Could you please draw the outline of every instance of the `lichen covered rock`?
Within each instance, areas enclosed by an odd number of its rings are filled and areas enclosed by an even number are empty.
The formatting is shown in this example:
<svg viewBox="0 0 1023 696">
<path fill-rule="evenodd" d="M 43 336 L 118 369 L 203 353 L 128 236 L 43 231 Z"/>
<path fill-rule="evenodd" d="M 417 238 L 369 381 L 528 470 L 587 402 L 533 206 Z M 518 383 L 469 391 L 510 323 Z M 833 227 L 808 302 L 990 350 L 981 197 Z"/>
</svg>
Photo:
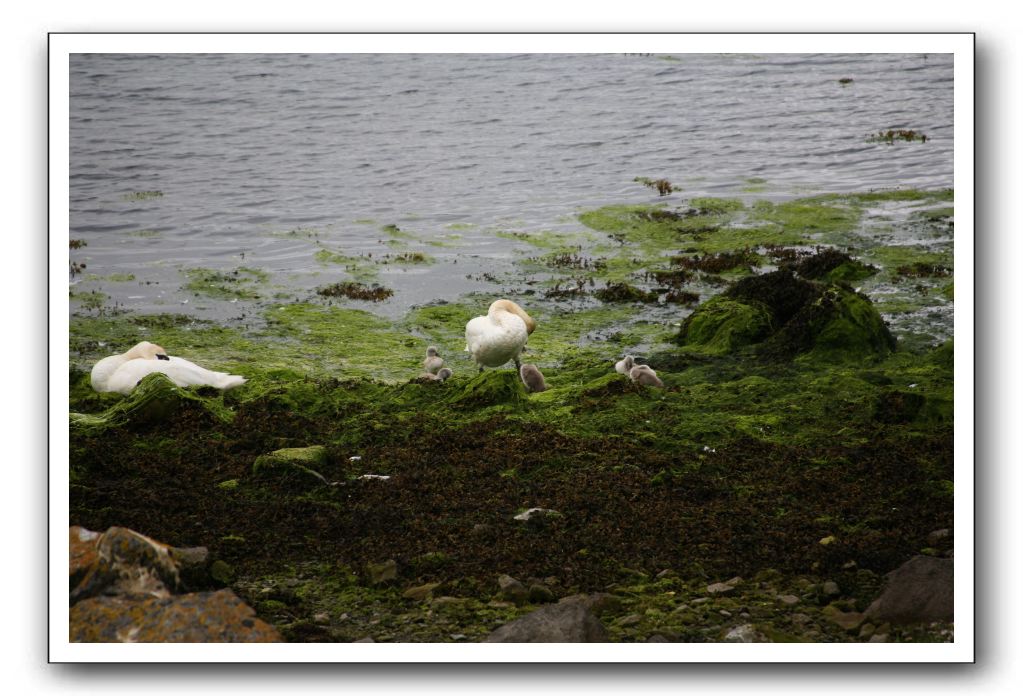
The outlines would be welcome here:
<svg viewBox="0 0 1023 696">
<path fill-rule="evenodd" d="M 71 607 L 69 641 L 77 642 L 283 642 L 275 628 L 255 617 L 255 611 L 229 590 L 214 591 L 173 596 L 141 598 L 133 597 L 97 597 L 84 600 Z"/>
</svg>

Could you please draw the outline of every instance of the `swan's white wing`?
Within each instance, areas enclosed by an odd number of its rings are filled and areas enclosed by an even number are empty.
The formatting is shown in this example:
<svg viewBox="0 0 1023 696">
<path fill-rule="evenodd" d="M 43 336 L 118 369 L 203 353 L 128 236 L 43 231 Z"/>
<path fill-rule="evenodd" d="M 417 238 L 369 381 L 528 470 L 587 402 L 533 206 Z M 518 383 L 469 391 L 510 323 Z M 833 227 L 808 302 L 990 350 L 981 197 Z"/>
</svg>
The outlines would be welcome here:
<svg viewBox="0 0 1023 696">
<path fill-rule="evenodd" d="M 90 382 L 93 389 L 98 392 L 115 391 L 111 388 L 109 383 L 112 376 L 125 361 L 123 355 L 115 355 L 103 359 L 96 363 L 91 372 L 90 378 Z"/>
<path fill-rule="evenodd" d="M 504 326 L 492 321 L 487 317 L 477 317 L 469 321 L 466 326 L 466 339 L 467 347 L 475 362 L 483 366 L 498 367 L 513 359 L 520 353 L 528 338 L 525 322 L 518 316 L 507 314 Z"/>
<path fill-rule="evenodd" d="M 110 390 L 126 394 L 130 393 L 142 378 L 154 372 L 163 373 L 179 387 L 208 385 L 221 389 L 229 389 L 243 384 L 246 380 L 242 377 L 209 370 L 182 358 L 171 357 L 167 360 L 154 360 L 138 359 L 127 361 L 112 376 L 109 383 Z"/>
</svg>

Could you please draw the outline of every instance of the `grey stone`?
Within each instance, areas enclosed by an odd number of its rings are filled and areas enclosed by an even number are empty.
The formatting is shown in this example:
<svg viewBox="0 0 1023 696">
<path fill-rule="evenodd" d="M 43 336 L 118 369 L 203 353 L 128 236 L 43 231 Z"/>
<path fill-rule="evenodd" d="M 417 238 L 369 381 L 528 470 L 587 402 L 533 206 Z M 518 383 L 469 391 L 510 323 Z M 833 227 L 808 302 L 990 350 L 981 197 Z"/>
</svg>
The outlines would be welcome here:
<svg viewBox="0 0 1023 696">
<path fill-rule="evenodd" d="M 800 602 L 800 598 L 794 595 L 787 594 L 785 595 L 779 595 L 777 598 L 779 602 L 788 606 L 794 606 Z"/>
<path fill-rule="evenodd" d="M 941 529 L 931 532 L 927 537 L 927 543 L 932 546 L 939 544 L 943 540 L 949 537 L 951 533 L 949 529 Z"/>
<path fill-rule="evenodd" d="M 706 590 L 709 594 L 716 595 L 722 595 L 729 594 L 735 591 L 736 587 L 732 584 L 724 583 L 714 583 L 707 586 Z"/>
<path fill-rule="evenodd" d="M 822 589 L 822 593 L 827 597 L 841 595 L 841 591 L 837 583 L 831 580 L 823 582 Z"/>
<path fill-rule="evenodd" d="M 528 599 L 529 593 L 525 586 L 518 580 L 505 573 L 498 578 L 500 593 L 503 598 L 516 604 L 524 604 Z"/>
<path fill-rule="evenodd" d="M 607 642 L 606 630 L 597 617 L 579 602 L 566 602 L 546 606 L 500 627 L 491 633 L 483 642 L 519 642 L 523 643 L 544 642 Z"/>
<path fill-rule="evenodd" d="M 887 575 L 887 581 L 883 592 L 867 609 L 866 614 L 872 619 L 903 624 L 936 621 L 952 621 L 954 613 L 953 561 L 925 556 L 916 556 Z"/>
<path fill-rule="evenodd" d="M 760 643 L 769 642 L 767 638 L 762 634 L 751 624 L 743 624 L 730 629 L 723 638 L 724 642 L 735 643 Z"/>
</svg>

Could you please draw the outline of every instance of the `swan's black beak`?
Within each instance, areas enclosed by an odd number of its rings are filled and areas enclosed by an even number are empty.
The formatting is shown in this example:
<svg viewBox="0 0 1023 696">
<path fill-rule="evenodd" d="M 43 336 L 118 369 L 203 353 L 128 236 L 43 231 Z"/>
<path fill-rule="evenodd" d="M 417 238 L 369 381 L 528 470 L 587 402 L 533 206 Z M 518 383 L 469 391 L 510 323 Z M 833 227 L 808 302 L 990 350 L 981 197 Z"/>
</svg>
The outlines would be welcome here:
<svg viewBox="0 0 1023 696">
<path fill-rule="evenodd" d="M 169 356 L 165 354 L 156 354 L 156 359 L 161 360 L 169 361 Z"/>
</svg>

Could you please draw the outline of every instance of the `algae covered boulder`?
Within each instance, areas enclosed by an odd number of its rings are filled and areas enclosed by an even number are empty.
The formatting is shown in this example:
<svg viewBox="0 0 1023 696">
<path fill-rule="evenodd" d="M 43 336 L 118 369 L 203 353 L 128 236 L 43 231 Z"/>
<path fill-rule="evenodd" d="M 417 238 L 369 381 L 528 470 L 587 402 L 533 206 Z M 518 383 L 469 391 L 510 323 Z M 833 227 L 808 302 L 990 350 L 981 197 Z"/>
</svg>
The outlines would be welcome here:
<svg viewBox="0 0 1023 696">
<path fill-rule="evenodd" d="M 483 407 L 507 404 L 514 405 L 524 403 L 529 398 L 524 386 L 517 372 L 513 370 L 500 369 L 491 371 L 485 371 L 474 378 L 459 392 L 453 395 L 450 402 L 455 405 L 471 407 Z"/>
<path fill-rule="evenodd" d="M 201 395 L 193 389 L 179 387 L 161 373 L 153 373 L 142 379 L 130 394 L 99 414 L 69 413 L 70 429 L 88 434 L 100 432 L 108 428 L 129 425 L 145 426 L 158 424 L 171 418 L 185 408 L 199 408 L 221 422 L 229 422 L 234 414 L 223 405 L 220 395 Z"/>
<path fill-rule="evenodd" d="M 276 478 L 302 481 L 308 483 L 326 483 L 326 479 L 318 470 L 328 465 L 328 457 L 325 446 L 317 445 L 312 446 L 280 449 L 257 457 L 253 465 L 253 474 L 258 477 L 265 478 Z"/>
<path fill-rule="evenodd" d="M 733 300 L 723 296 L 717 296 L 702 304 L 684 323 L 679 339 L 683 345 L 696 346 L 708 353 L 715 354 L 729 353 L 737 349 L 763 340 L 771 332 L 771 314 L 761 303 L 746 303 Z"/>
<path fill-rule="evenodd" d="M 797 357 L 828 362 L 848 362 L 870 357 L 883 357 L 895 349 L 895 339 L 868 298 L 843 285 L 824 284 L 799 278 L 786 268 L 774 272 L 742 279 L 721 295 L 703 304 L 686 319 L 676 340 L 680 344 L 709 354 L 724 354 L 750 346 L 756 354 L 769 359 L 790 360 Z"/>
</svg>

